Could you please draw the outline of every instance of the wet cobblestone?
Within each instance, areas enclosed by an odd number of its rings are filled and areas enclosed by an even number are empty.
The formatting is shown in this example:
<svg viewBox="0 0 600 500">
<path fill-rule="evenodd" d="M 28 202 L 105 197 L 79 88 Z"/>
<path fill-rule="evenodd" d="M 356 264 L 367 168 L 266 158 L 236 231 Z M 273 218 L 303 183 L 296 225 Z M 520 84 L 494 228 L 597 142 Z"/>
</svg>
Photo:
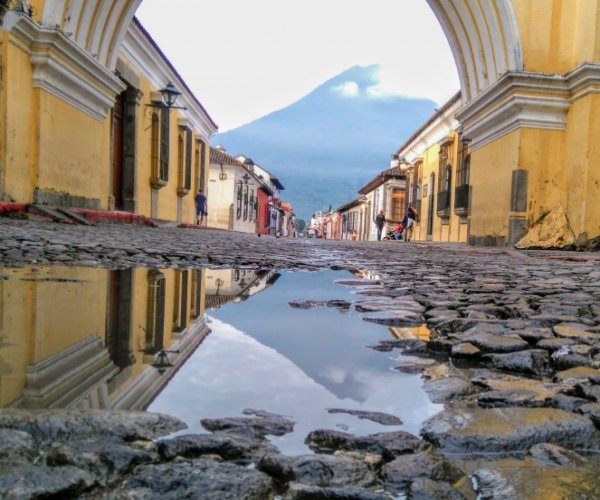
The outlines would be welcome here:
<svg viewBox="0 0 600 500">
<path fill-rule="evenodd" d="M 141 266 L 153 268 L 192 268 L 215 267 L 279 270 L 317 270 L 326 268 L 358 272 L 353 284 L 358 299 L 352 304 L 306 302 L 289 305 L 296 307 L 353 307 L 365 320 L 393 326 L 416 326 L 424 324 L 432 331 L 429 341 L 411 339 L 374 347 L 385 352 L 396 349 L 419 356 L 397 370 L 422 372 L 426 392 L 436 402 L 449 404 L 451 409 L 427 421 L 423 435 L 426 445 L 442 451 L 449 442 L 454 453 L 470 452 L 502 454 L 521 460 L 533 445 L 562 445 L 566 450 L 555 453 L 583 452 L 594 456 L 590 468 L 597 467 L 600 433 L 600 253 L 585 253 L 517 251 L 510 249 L 469 247 L 464 245 L 390 241 L 368 242 L 278 238 L 195 228 L 129 226 L 125 225 L 69 226 L 45 222 L 0 219 L 0 280 L 10 278 L 2 273 L 2 267 L 49 264 L 117 269 Z M 390 466 L 388 483 L 404 489 L 403 474 L 408 465 L 398 462 L 398 471 Z M 427 476 L 438 483 L 455 479 L 437 474 L 438 462 L 432 463 Z M 529 470 L 528 481 L 546 475 L 545 465 Z M 584 492 L 599 491 L 598 478 L 592 479 Z M 461 422 L 474 421 L 474 415 L 483 422 L 479 425 L 469 424 L 467 434 Z M 518 433 L 522 422 L 529 422 L 526 435 Z M 506 421 L 506 415 L 515 420 L 514 425 L 493 424 Z M 358 270 L 365 277 L 378 277 L 375 281 L 360 280 Z M 473 475 L 486 478 L 484 470 L 476 470 Z M 467 473 L 474 465 L 464 461 Z"/>
</svg>

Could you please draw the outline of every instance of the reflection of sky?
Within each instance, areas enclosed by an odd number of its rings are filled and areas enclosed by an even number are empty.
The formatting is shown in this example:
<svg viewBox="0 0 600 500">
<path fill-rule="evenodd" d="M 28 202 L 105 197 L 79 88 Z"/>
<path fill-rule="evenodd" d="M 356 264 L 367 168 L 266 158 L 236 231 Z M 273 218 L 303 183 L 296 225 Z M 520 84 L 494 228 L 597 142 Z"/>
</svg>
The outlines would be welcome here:
<svg viewBox="0 0 600 500">
<path fill-rule="evenodd" d="M 302 442 L 310 430 L 346 425 L 350 433 L 363 434 L 399 429 L 418 433 L 421 422 L 442 408 L 431 403 L 421 388 L 422 382 L 419 376 L 403 374 L 392 370 L 394 363 L 388 354 L 364 347 L 390 337 L 385 327 L 365 322 L 355 313 L 341 314 L 334 309 L 322 308 L 303 310 L 289 307 L 288 302 L 294 298 L 320 300 L 351 298 L 351 288 L 333 284 L 333 280 L 347 276 L 331 271 L 318 273 L 287 273 L 272 287 L 245 302 L 227 305 L 212 314 L 217 317 L 210 325 L 212 332 L 154 401 L 149 410 L 172 414 L 187 422 L 192 431 L 200 431 L 199 419 L 210 417 L 239 416 L 243 408 L 255 408 L 288 415 L 296 421 L 296 432 L 273 440 L 286 453 L 305 453 L 307 449 Z M 329 415 L 325 409 L 334 407 L 384 412 L 399 416 L 404 422 L 403 426 L 391 427 L 343 414 Z"/>
</svg>

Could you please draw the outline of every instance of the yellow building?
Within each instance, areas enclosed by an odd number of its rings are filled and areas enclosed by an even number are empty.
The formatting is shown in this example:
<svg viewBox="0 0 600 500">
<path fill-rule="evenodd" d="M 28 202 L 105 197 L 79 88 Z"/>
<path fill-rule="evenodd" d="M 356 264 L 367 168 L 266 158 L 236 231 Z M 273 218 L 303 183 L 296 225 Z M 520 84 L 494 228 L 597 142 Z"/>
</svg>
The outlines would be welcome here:
<svg viewBox="0 0 600 500">
<path fill-rule="evenodd" d="M 2 21 L 0 54 L 2 67 L 0 94 L 0 194 L 0 200 L 102 210 L 120 210 L 166 220 L 194 223 L 194 194 L 199 187 L 207 188 L 209 139 L 217 130 L 215 123 L 150 36 L 133 16 L 140 0 L 88 2 L 40 1 L 15 2 L 15 11 L 1 8 Z M 161 89 L 178 98 L 172 107 L 161 93 Z"/>
<path fill-rule="evenodd" d="M 414 207 L 420 216 L 413 230 L 412 240 L 444 242 L 467 242 L 469 229 L 470 169 L 469 143 L 458 132 L 459 128 L 455 115 L 460 105 L 460 93 L 457 93 L 400 147 L 393 157 L 392 163 L 405 172 L 407 177 L 407 205 Z"/>
<path fill-rule="evenodd" d="M 166 58 L 133 17 L 142 0 L 23 0 L 1 3 L 0 54 L 0 197 L 5 200 L 106 209 L 116 208 L 164 219 L 193 222 L 193 191 L 206 182 L 208 155 L 207 141 L 217 128 Z M 563 212 L 569 236 L 581 244 L 600 235 L 600 205 L 595 202 L 600 190 L 600 142 L 600 0 L 427 0 L 450 44 L 459 75 L 461 96 L 454 116 L 470 152 L 469 207 L 467 242 L 475 244 L 514 244 L 544 215 L 558 206 Z M 439 214 L 439 230 L 433 221 L 430 238 L 463 240 L 464 221 L 457 221 Z M 182 94 L 177 104 L 186 108 L 165 110 L 156 91 L 167 88 L 169 80 Z M 431 178 L 422 187 L 433 185 Z"/>
<path fill-rule="evenodd" d="M 145 269 L 111 271 L 98 269 L 60 268 L 16 269 L 8 272 L 8 280 L 0 281 L 0 407 L 27 408 L 144 409 L 209 333 L 204 320 L 206 294 L 205 270 L 167 270 L 157 271 Z"/>
<path fill-rule="evenodd" d="M 545 214 L 558 207 L 566 213 L 565 230 L 573 240 L 583 244 L 589 239 L 600 236 L 600 205 L 594 201 L 600 193 L 600 144 L 597 139 L 600 123 L 600 0 L 496 0 L 492 2 L 427 0 L 447 36 L 458 70 L 461 87 L 461 101 L 455 117 L 461 128 L 462 138 L 468 142 L 470 154 L 470 188 L 468 242 L 475 244 L 514 244 Z"/>
</svg>

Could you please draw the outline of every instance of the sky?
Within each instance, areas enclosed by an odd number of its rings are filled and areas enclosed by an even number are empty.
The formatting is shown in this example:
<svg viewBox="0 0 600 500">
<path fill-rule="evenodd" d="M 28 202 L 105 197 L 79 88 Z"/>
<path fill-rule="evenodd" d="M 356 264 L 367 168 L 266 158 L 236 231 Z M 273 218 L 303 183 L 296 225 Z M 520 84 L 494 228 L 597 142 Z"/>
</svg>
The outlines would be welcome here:
<svg viewBox="0 0 600 500">
<path fill-rule="evenodd" d="M 458 75 L 448 43 L 438 22 L 425 0 L 264 0 L 143 0 L 136 14 L 223 133 L 285 107 L 301 98 L 329 79 L 353 66 L 380 65 L 379 85 L 372 96 L 380 98 L 390 94 L 429 98 L 441 105 L 459 89 Z"/>
</svg>

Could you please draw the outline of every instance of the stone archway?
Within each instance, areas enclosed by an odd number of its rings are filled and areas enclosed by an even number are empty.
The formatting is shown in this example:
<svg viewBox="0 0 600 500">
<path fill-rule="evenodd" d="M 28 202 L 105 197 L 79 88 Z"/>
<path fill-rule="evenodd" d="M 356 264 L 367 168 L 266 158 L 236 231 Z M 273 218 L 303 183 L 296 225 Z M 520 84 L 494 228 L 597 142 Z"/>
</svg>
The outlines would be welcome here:
<svg viewBox="0 0 600 500">
<path fill-rule="evenodd" d="M 470 0 L 426 0 L 436 16 L 449 42 L 458 71 L 464 103 L 470 101 L 507 71 L 523 69 L 523 60 L 516 17 L 511 0 L 496 0 L 492 2 L 481 2 Z M 103 0 L 99 2 L 83 2 L 79 0 L 54 0 L 45 3 L 41 19 L 42 25 L 49 27 L 58 27 L 83 49 L 97 59 L 99 63 L 110 70 L 114 70 L 121 43 L 136 11 L 143 0 Z"/>
<path fill-rule="evenodd" d="M 110 70 L 114 70 L 122 41 L 127 31 L 136 11 L 143 0 L 102 0 L 98 2 L 87 2 L 80 0 L 54 0 L 45 3 L 41 19 L 42 26 L 53 27 L 58 27 L 78 45 L 88 53 L 98 60 L 100 64 Z"/>
<path fill-rule="evenodd" d="M 492 2 L 481 2 L 470 0 L 426 0 L 436 16 L 449 42 L 459 74 L 463 103 L 469 102 L 485 89 L 497 81 L 499 77 L 508 71 L 523 70 L 523 57 L 516 17 L 511 0 L 496 0 Z"/>
</svg>

